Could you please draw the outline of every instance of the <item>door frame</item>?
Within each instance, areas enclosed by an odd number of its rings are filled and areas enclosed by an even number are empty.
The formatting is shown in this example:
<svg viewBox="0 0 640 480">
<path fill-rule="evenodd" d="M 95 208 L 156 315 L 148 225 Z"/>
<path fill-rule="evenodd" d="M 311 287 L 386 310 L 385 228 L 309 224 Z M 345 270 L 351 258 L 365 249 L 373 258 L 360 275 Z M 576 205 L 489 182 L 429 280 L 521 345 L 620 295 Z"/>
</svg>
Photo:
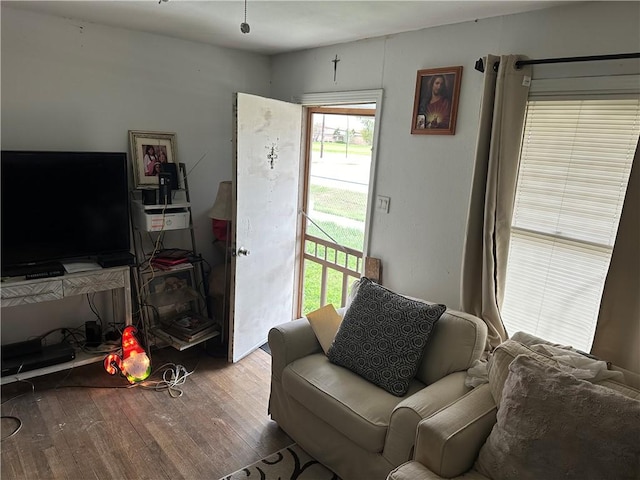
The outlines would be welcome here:
<svg viewBox="0 0 640 480">
<path fill-rule="evenodd" d="M 311 107 L 334 107 L 345 105 L 375 103 L 374 132 L 372 143 L 372 150 L 369 182 L 367 195 L 369 199 L 366 215 L 363 248 L 363 258 L 369 255 L 371 226 L 375 205 L 375 182 L 377 170 L 377 153 L 382 109 L 383 89 L 367 90 L 332 92 L 302 94 L 298 97 L 294 97 L 294 102 L 303 105 L 303 131 L 307 133 L 308 123 L 310 115 L 309 111 Z M 298 294 L 294 295 L 294 312 L 301 312 L 301 298 L 300 291 L 302 283 L 302 237 L 304 220 L 301 214 L 298 215 L 296 257 L 297 266 L 294 280 L 295 290 Z M 301 158 L 300 179 L 303 185 L 299 197 L 299 212 L 304 207 L 303 202 L 307 184 L 306 174 L 309 151 L 309 138 L 305 135 L 301 143 L 304 147 Z"/>
</svg>

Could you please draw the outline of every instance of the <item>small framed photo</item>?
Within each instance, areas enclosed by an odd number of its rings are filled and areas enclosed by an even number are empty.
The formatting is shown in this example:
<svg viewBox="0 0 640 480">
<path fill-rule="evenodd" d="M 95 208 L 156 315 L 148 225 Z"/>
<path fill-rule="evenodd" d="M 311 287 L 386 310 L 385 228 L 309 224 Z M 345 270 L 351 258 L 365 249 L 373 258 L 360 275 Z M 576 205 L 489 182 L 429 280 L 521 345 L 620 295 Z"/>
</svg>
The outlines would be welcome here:
<svg viewBox="0 0 640 480">
<path fill-rule="evenodd" d="M 441 135 L 454 135 L 455 131 L 462 73 L 463 66 L 449 67 L 418 70 L 417 75 L 411 131 L 412 134 Z"/>
<path fill-rule="evenodd" d="M 129 135 L 130 153 L 132 161 L 134 176 L 135 188 L 147 188 L 150 186 L 158 186 L 158 173 L 164 164 L 170 163 L 177 164 L 176 153 L 176 133 L 171 133 L 140 131 L 134 131 L 130 130 Z"/>
</svg>

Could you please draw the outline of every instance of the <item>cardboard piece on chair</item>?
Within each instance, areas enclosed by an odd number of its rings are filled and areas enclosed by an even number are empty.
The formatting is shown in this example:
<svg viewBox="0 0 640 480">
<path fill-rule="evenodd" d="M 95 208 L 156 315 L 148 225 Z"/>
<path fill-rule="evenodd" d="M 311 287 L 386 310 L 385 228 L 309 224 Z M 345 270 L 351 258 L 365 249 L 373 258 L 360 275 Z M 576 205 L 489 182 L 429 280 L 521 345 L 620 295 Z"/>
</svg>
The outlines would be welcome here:
<svg viewBox="0 0 640 480">
<path fill-rule="evenodd" d="M 342 321 L 342 317 L 337 312 L 332 304 L 328 304 L 315 311 L 308 313 L 306 316 L 315 334 L 325 353 L 325 355 L 331 346 Z"/>
</svg>

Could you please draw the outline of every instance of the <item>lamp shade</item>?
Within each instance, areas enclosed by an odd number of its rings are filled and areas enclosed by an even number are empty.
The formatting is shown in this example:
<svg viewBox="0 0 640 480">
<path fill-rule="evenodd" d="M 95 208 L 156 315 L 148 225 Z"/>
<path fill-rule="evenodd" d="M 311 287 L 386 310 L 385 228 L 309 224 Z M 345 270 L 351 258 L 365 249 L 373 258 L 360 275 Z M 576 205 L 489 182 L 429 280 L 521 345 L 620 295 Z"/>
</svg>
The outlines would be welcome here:
<svg viewBox="0 0 640 480">
<path fill-rule="evenodd" d="M 232 181 L 224 181 L 219 184 L 217 195 L 213 206 L 208 214 L 209 218 L 228 221 L 232 220 Z"/>
</svg>

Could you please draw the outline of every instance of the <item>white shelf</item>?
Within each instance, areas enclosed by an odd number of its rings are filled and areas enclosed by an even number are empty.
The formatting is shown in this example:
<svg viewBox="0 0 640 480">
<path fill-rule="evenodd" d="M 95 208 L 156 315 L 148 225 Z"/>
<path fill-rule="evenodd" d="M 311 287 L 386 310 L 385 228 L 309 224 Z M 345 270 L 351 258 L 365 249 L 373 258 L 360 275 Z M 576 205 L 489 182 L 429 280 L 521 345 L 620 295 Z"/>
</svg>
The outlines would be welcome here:
<svg viewBox="0 0 640 480">
<path fill-rule="evenodd" d="M 192 341 L 184 341 L 167 333 L 159 327 L 151 329 L 151 334 L 159 338 L 169 345 L 178 350 L 182 351 L 193 346 L 216 337 L 220 335 L 220 330 L 218 329 L 200 337 Z"/>
</svg>

